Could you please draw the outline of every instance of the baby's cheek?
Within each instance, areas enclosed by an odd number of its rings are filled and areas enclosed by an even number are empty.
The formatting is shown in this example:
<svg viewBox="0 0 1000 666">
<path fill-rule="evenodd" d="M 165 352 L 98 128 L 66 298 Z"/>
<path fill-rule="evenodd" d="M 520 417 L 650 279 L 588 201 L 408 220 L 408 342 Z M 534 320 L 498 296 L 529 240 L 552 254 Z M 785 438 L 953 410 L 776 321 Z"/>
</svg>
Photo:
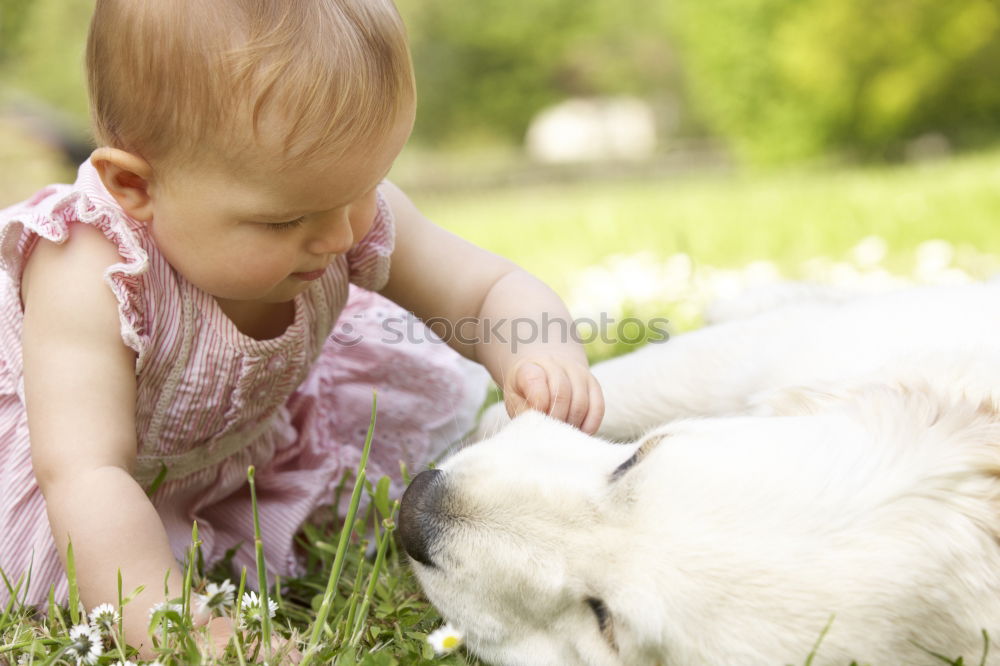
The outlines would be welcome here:
<svg viewBox="0 0 1000 666">
<path fill-rule="evenodd" d="M 234 265 L 236 275 L 249 286 L 258 286 L 282 280 L 290 273 L 302 268 L 299 256 L 295 253 L 288 251 L 281 247 L 272 246 L 253 254 L 253 261 L 242 261 Z"/>
</svg>

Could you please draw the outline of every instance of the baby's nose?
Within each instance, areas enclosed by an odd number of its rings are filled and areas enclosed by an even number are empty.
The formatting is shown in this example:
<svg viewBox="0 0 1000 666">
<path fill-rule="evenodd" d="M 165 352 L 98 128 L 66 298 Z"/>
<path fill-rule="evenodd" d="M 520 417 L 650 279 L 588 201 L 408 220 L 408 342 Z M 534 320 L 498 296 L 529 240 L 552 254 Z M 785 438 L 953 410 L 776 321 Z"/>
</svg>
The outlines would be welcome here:
<svg viewBox="0 0 1000 666">
<path fill-rule="evenodd" d="M 346 214 L 338 215 L 315 220 L 308 248 L 312 254 L 342 254 L 348 251 L 354 243 L 353 232 L 350 222 Z"/>
<path fill-rule="evenodd" d="M 405 550 L 412 559 L 429 567 L 435 567 L 431 554 L 433 539 L 439 530 L 438 517 L 439 503 L 444 487 L 444 476 L 440 470 L 433 469 L 422 472 L 413 478 L 403 495 L 400 506 L 398 523 L 400 539 Z"/>
</svg>

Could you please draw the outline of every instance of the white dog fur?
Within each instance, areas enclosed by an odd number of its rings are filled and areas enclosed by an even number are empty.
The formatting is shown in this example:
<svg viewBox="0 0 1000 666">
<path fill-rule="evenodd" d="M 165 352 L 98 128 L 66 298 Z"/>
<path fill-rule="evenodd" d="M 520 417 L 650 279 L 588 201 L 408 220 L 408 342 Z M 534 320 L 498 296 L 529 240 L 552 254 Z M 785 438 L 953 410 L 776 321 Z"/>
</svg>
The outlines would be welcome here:
<svg viewBox="0 0 1000 666">
<path fill-rule="evenodd" d="M 984 652 L 984 630 L 990 638 L 988 664 L 1000 664 L 1000 419 L 996 405 L 1000 384 L 1000 284 L 920 289 L 850 301 L 799 302 L 690 333 L 597 366 L 609 406 L 600 439 L 531 412 L 446 461 L 430 480 L 435 492 L 405 499 L 400 523 L 407 548 L 420 541 L 426 563 L 414 562 L 414 570 L 428 596 L 445 618 L 465 632 L 470 650 L 493 664 L 523 666 L 733 666 L 803 664 L 820 641 L 811 664 L 942 664 L 931 652 L 978 665 Z"/>
</svg>

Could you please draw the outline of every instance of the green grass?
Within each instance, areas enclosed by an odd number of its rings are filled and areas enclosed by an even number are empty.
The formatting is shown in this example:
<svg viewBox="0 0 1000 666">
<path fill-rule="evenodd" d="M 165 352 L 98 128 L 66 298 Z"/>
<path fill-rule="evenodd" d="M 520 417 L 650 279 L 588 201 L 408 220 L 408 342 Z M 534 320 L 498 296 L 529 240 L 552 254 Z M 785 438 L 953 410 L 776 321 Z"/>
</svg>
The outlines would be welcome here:
<svg viewBox="0 0 1000 666">
<path fill-rule="evenodd" d="M 720 267 L 738 266 L 762 258 L 789 268 L 815 256 L 839 257 L 866 235 L 882 236 L 892 250 L 887 265 L 897 264 L 923 240 L 938 238 L 1000 255 L 1000 151 L 927 164 L 890 167 L 799 170 L 773 173 L 681 176 L 654 182 L 550 185 L 497 191 L 448 194 L 410 194 L 431 219 L 471 241 L 514 260 L 564 294 L 574 273 L 613 254 L 647 251 L 663 257 L 679 252 L 689 253 L 697 262 Z"/>
</svg>

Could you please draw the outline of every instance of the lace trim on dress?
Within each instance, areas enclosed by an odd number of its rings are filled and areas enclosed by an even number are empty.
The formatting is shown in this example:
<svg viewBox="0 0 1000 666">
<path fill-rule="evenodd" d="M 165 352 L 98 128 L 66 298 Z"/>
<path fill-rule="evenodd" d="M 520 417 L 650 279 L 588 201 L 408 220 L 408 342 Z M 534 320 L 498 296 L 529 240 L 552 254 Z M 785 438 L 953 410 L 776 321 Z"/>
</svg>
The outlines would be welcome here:
<svg viewBox="0 0 1000 666">
<path fill-rule="evenodd" d="M 273 425 L 270 418 L 265 418 L 255 425 L 243 431 L 231 433 L 218 438 L 203 446 L 196 447 L 183 453 L 171 455 L 138 455 L 133 476 L 142 487 L 147 488 L 163 473 L 163 480 L 176 480 L 206 469 L 214 468 L 224 460 L 256 443 Z"/>
</svg>

